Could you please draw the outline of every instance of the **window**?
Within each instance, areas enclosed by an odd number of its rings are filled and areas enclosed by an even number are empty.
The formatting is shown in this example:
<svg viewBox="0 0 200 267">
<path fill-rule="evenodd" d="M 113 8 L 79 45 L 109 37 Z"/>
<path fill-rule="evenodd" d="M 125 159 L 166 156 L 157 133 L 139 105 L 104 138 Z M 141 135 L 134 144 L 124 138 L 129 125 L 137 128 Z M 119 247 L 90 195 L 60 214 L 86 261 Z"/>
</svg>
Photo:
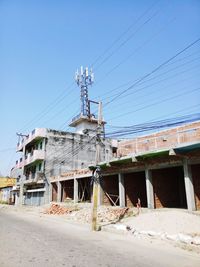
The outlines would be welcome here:
<svg viewBox="0 0 200 267">
<path fill-rule="evenodd" d="M 39 163 L 38 170 L 41 171 L 42 165 L 43 164 Z"/>
<path fill-rule="evenodd" d="M 43 150 L 42 149 L 43 145 L 42 140 L 39 145 L 39 149 Z"/>
</svg>

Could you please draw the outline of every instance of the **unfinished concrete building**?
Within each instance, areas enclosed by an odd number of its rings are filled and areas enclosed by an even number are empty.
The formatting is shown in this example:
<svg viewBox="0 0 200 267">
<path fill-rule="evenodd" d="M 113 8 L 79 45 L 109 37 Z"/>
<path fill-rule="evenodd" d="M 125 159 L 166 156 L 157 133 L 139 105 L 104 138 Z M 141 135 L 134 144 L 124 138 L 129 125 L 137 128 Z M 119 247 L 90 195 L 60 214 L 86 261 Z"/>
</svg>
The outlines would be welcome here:
<svg viewBox="0 0 200 267">
<path fill-rule="evenodd" d="M 93 73 L 86 68 L 81 67 L 81 72 L 76 74 L 77 85 L 81 87 L 81 112 L 71 120 L 70 126 L 75 128 L 75 133 L 59 131 L 50 129 L 40 128 L 34 130 L 29 134 L 23 136 L 17 146 L 17 151 L 22 152 L 22 156 L 16 165 L 12 170 L 12 174 L 17 173 L 17 169 L 21 169 L 22 174 L 18 184 L 20 187 L 20 196 L 21 204 L 34 205 L 41 205 L 55 199 L 56 192 L 59 192 L 59 200 L 73 199 L 73 192 L 74 182 L 63 179 L 57 183 L 51 183 L 51 177 L 61 177 L 63 173 L 68 173 L 72 171 L 82 170 L 95 163 L 96 147 L 97 138 L 100 143 L 100 150 L 99 152 L 101 161 L 107 161 L 111 159 L 113 155 L 113 150 L 112 141 L 101 137 L 100 135 L 104 136 L 104 128 L 105 122 L 102 117 L 101 106 L 101 102 L 96 102 L 88 99 L 88 85 L 93 84 Z M 90 182 L 86 176 L 81 181 L 81 186 L 87 189 L 87 195 L 84 188 L 83 200 L 90 198 Z M 99 109 L 98 118 L 91 112 L 90 103 L 98 105 Z M 101 133 L 97 136 L 97 132 Z"/>
<path fill-rule="evenodd" d="M 99 163 L 102 173 L 101 192 L 99 192 L 99 204 L 104 205 L 114 205 L 124 207 L 124 206 L 133 207 L 139 202 L 142 207 L 153 208 L 182 208 L 190 210 L 200 210 L 200 122 L 194 122 L 185 125 L 128 140 L 118 142 L 117 152 L 113 158 Z M 62 180 L 66 180 L 70 189 L 70 196 L 76 202 L 83 200 L 90 200 L 90 198 L 84 199 L 82 193 L 81 181 L 91 178 L 92 172 L 86 169 L 82 174 L 81 171 L 68 173 L 68 176 L 66 175 L 55 177 L 51 177 L 52 192 L 52 200 L 57 201 L 62 201 L 62 193 L 61 186 Z M 91 169 L 95 166 L 90 166 Z"/>
<path fill-rule="evenodd" d="M 27 205 L 41 205 L 47 203 L 49 203 L 50 177 L 57 176 L 70 171 L 74 171 L 84 169 L 90 164 L 95 163 L 96 139 L 94 135 L 88 134 L 89 128 L 86 134 L 80 133 L 74 133 L 52 130 L 53 129 L 37 128 L 31 132 L 28 136 L 24 137 L 17 146 L 17 151 L 23 153 L 12 172 L 16 172 L 16 169 L 21 169 L 22 175 L 20 179 L 18 177 L 18 185 L 21 189 L 21 201 Z M 112 157 L 112 146 L 110 140 L 101 139 L 101 149 L 100 154 L 102 160 L 107 160 Z M 62 181 L 63 199 L 70 197 L 66 191 L 68 187 L 68 181 Z"/>
</svg>

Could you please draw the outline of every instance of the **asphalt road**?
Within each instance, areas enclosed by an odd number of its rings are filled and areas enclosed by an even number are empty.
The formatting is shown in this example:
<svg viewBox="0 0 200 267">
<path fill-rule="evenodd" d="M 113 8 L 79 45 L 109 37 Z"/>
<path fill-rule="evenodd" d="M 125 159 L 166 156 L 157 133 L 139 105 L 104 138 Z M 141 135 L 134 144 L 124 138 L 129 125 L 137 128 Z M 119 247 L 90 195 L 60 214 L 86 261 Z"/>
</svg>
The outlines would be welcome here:
<svg viewBox="0 0 200 267">
<path fill-rule="evenodd" d="M 73 267 L 118 266 L 127 267 L 131 266 L 138 267 L 143 267 L 150 266 L 154 267 L 159 266 L 163 267 L 168 266 L 172 267 L 175 266 L 200 267 L 200 255 L 194 254 L 161 242 L 160 244 L 148 242 L 144 240 L 137 240 L 131 237 L 113 234 L 105 232 L 91 232 L 88 228 L 70 224 L 53 216 L 46 217 L 22 213 L 16 213 L 0 210 L 0 267 L 27 267 L 31 266 L 54 267 L 64 266 Z"/>
</svg>

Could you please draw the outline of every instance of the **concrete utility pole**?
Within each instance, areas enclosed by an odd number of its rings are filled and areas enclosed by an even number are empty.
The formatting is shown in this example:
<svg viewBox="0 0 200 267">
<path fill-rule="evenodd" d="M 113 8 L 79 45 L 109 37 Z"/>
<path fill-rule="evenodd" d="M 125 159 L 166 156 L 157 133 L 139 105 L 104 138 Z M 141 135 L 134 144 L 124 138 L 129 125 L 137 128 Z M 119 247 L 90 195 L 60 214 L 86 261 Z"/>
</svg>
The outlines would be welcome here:
<svg viewBox="0 0 200 267">
<path fill-rule="evenodd" d="M 98 230 L 97 223 L 97 215 L 98 197 L 98 193 L 100 189 L 100 168 L 98 165 L 98 164 L 100 160 L 100 139 L 102 124 L 102 102 L 99 102 L 98 111 L 98 124 L 96 134 L 96 156 L 95 160 L 96 168 L 93 174 L 93 198 L 92 217 L 92 229 L 93 231 L 97 231 Z"/>
</svg>

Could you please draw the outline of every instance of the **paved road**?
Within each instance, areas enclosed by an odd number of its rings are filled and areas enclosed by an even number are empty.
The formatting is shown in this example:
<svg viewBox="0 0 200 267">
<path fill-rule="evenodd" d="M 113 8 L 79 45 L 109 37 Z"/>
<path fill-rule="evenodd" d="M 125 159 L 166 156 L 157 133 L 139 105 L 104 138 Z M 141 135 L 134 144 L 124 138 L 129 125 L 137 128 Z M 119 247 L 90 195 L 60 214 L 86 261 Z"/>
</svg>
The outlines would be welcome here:
<svg viewBox="0 0 200 267">
<path fill-rule="evenodd" d="M 150 266 L 154 267 L 159 266 L 163 267 L 168 266 L 195 267 L 200 266 L 200 256 L 195 254 L 190 253 L 179 248 L 175 248 L 168 244 L 162 243 L 160 245 L 148 242 L 144 240 L 136 240 L 131 237 L 102 232 L 93 233 L 86 228 L 70 224 L 54 217 L 37 216 L 29 214 L 16 213 L 0 210 L 0 267 L 25 267 L 37 267 L 57 267 L 61 266 L 76 267 L 117 266 L 130 267 L 143 267 Z"/>
</svg>

